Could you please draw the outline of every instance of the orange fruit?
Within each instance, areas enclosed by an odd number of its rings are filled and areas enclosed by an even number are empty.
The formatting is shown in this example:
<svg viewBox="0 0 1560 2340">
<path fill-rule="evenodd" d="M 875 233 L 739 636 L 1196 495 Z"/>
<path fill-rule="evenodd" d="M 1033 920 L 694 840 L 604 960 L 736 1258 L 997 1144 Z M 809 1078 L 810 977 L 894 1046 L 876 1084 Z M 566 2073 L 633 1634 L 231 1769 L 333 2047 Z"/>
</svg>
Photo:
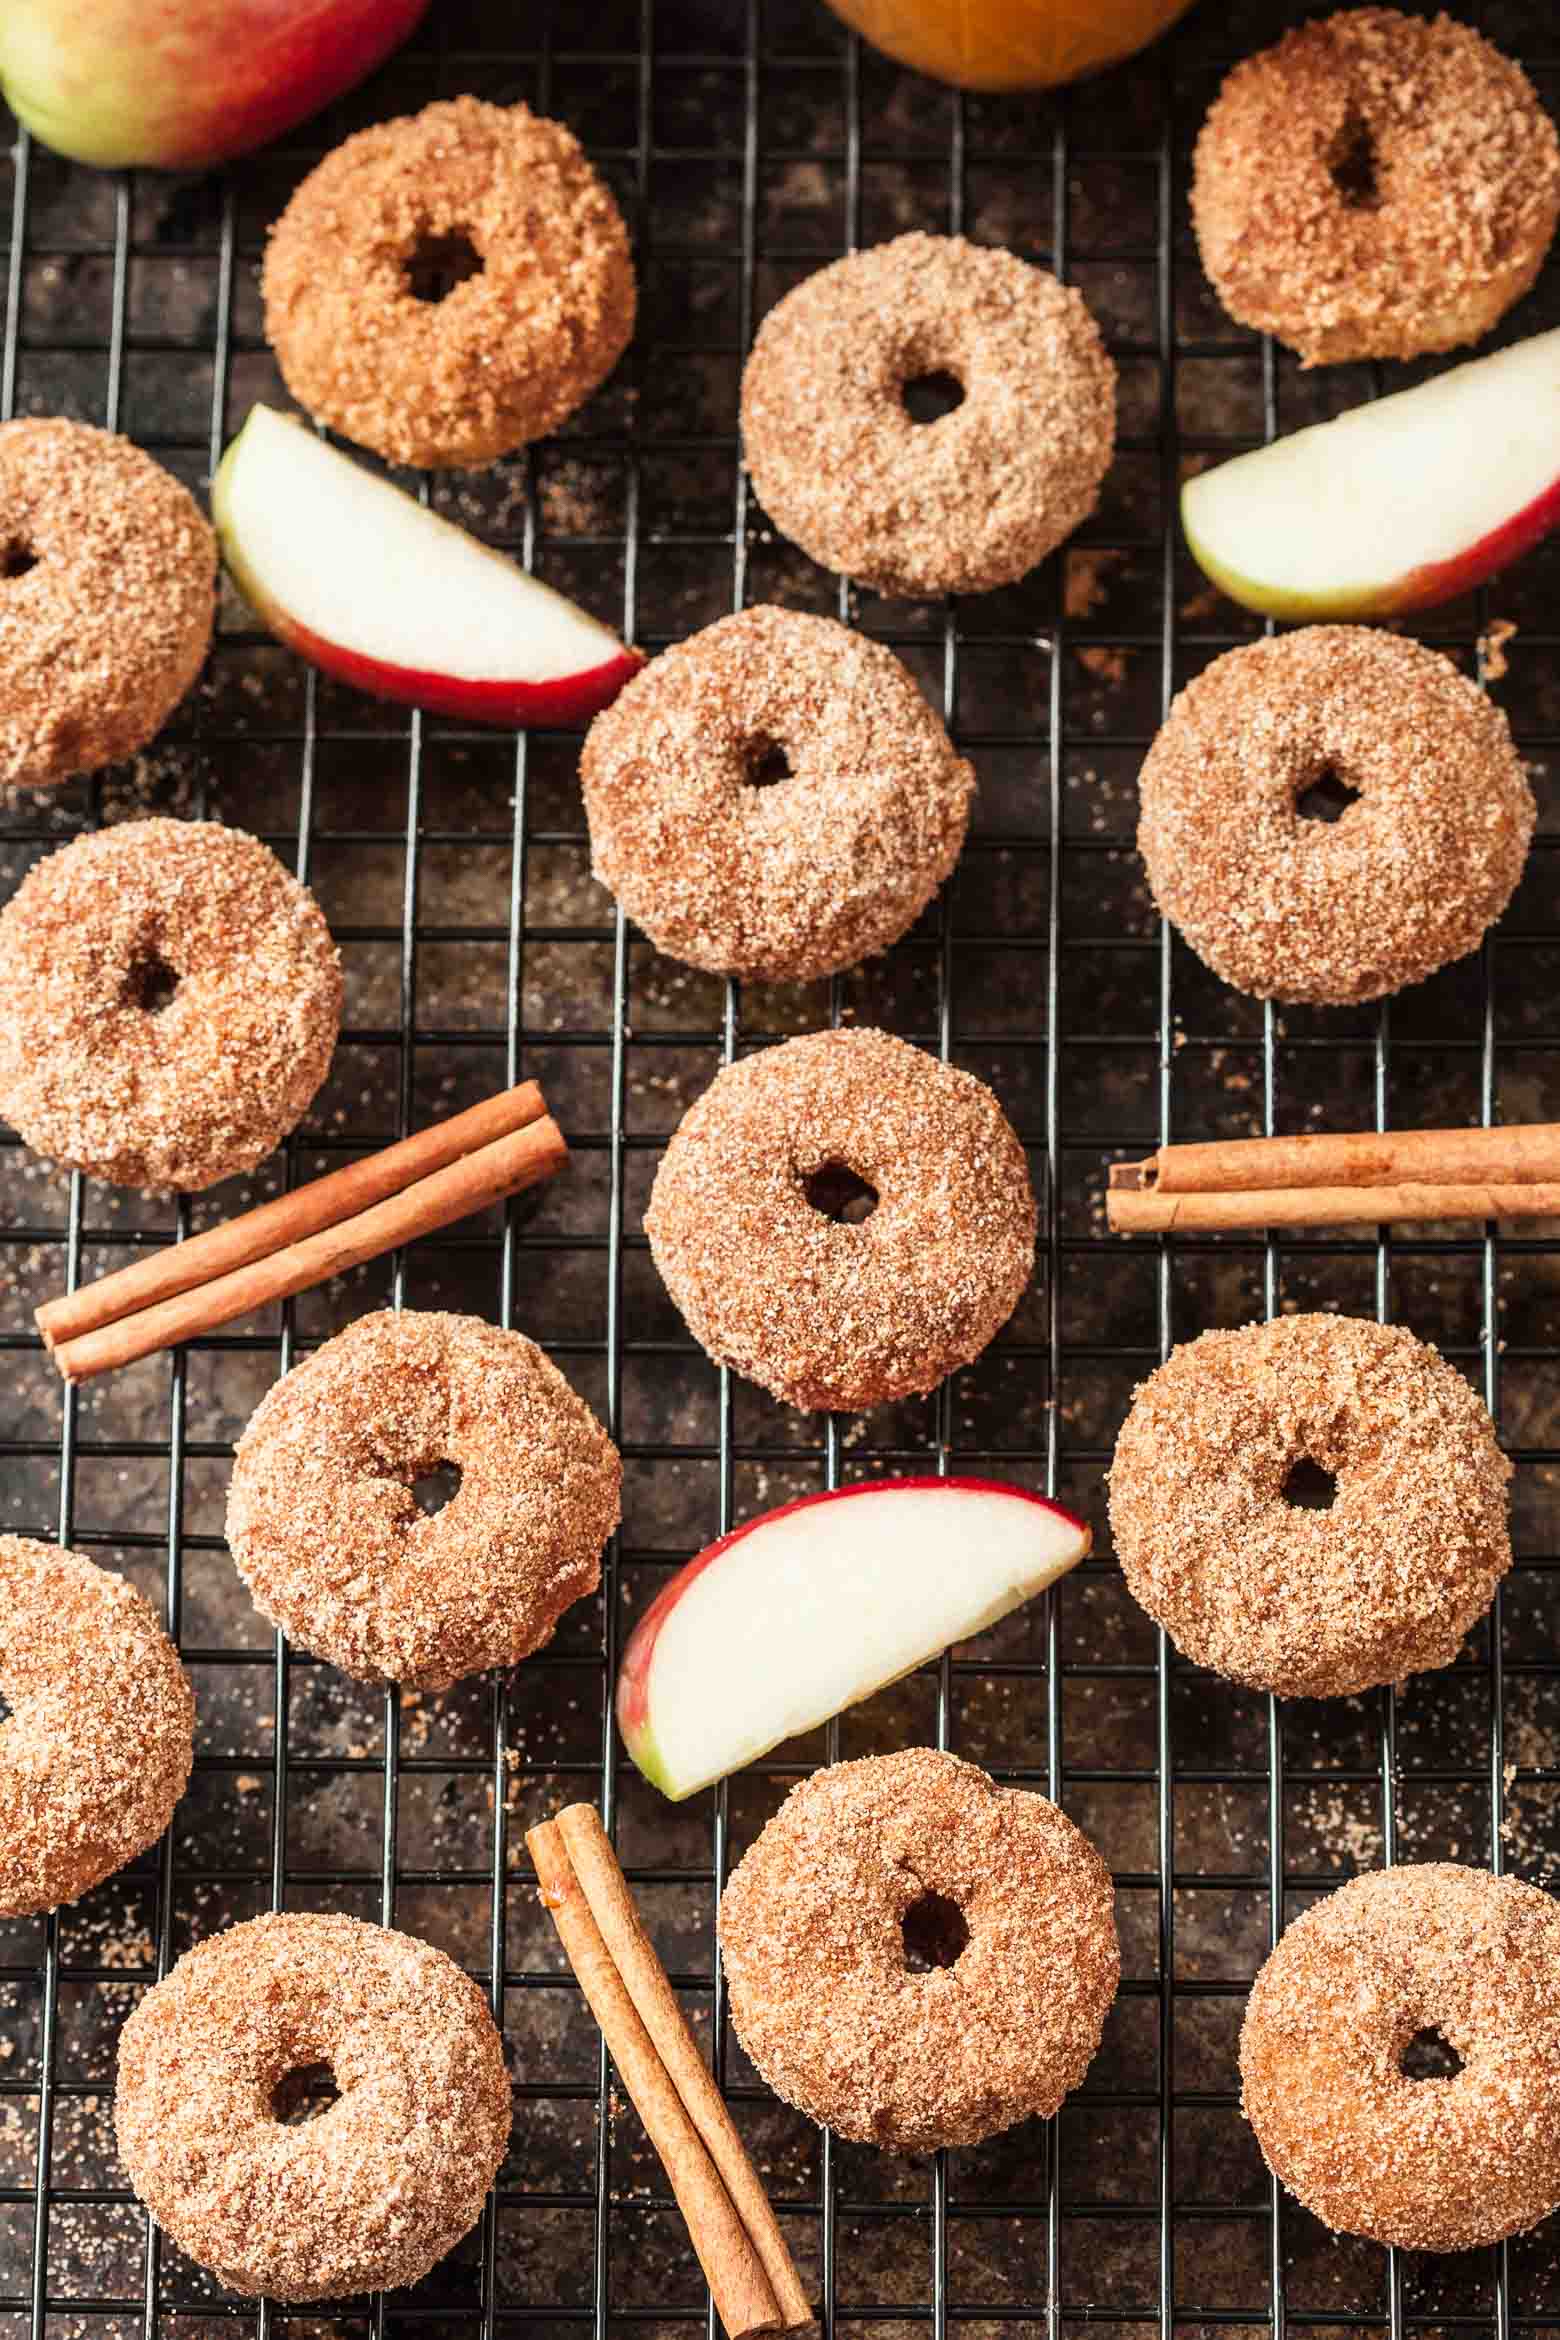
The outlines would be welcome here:
<svg viewBox="0 0 1560 2340">
<path fill-rule="evenodd" d="M 1190 0 L 830 0 L 838 14 L 872 44 L 895 59 L 937 79 L 971 89 L 992 91 L 1054 87 L 1128 58 L 1164 31 L 1190 4 Z"/>
</svg>

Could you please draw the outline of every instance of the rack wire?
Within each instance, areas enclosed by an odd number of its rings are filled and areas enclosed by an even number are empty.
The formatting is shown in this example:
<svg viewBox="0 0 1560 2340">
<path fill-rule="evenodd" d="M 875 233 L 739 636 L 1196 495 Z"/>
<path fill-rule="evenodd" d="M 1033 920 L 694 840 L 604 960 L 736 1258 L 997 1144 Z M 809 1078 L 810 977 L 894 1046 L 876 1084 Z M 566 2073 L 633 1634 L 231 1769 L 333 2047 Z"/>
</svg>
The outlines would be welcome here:
<svg viewBox="0 0 1560 2340">
<path fill-rule="evenodd" d="M 1560 1241 L 1538 1234 L 1116 1243 L 1102 1232 L 1103 1164 L 1175 1136 L 1552 1114 L 1560 883 L 1550 762 L 1560 734 L 1550 552 L 1426 629 L 1500 685 L 1541 794 L 1541 834 L 1515 907 L 1480 956 L 1378 1011 L 1275 1014 L 1219 987 L 1154 919 L 1132 851 L 1135 767 L 1175 686 L 1254 627 L 1188 570 L 1171 525 L 1183 465 L 1314 418 L 1382 386 L 1361 368 L 1307 376 L 1217 312 L 1185 231 L 1185 154 L 1220 72 L 1308 8 L 1209 0 L 1141 62 L 1052 100 L 956 98 L 876 59 L 808 0 L 612 0 L 519 51 L 510 0 L 448 0 L 421 41 L 298 142 L 205 180 L 108 177 L 66 167 L 21 135 L 0 165 L 0 413 L 65 412 L 125 429 L 198 484 L 254 396 L 280 397 L 253 290 L 262 231 L 304 169 L 345 129 L 465 88 L 568 118 L 611 176 L 634 224 L 644 298 L 635 351 L 565 438 L 487 477 L 421 489 L 655 647 L 757 597 L 834 610 L 899 646 L 978 763 L 982 809 L 947 896 L 885 963 L 810 990 L 723 988 L 658 961 L 590 884 L 570 736 L 509 740 L 379 708 L 306 674 L 229 600 L 206 684 L 162 745 L 133 769 L 8 807 L 0 836 L 4 883 L 79 828 L 151 809 L 220 816 L 259 830 L 318 889 L 344 951 L 349 1008 L 334 1076 L 278 1172 L 176 1206 L 111 1195 L 0 1147 L 0 1333 L 9 1381 L 0 1520 L 122 1565 L 161 1603 L 195 1679 L 203 1719 L 192 1792 L 158 1852 L 72 1910 L 0 1928 L 0 2340 L 300 2322 L 225 2294 L 147 2227 L 112 2152 L 112 2044 L 128 2007 L 193 1937 L 269 1906 L 350 1908 L 438 1940 L 488 1988 L 515 2068 L 516 2139 L 479 2232 L 413 2292 L 308 2317 L 316 2331 L 714 2332 L 695 2262 L 528 1888 L 523 1825 L 568 1797 L 595 1794 L 835 2331 L 1114 2325 L 1130 2331 L 1535 2328 L 1560 2319 L 1560 2259 L 1545 2229 L 1500 2252 L 1419 2260 L 1328 2237 L 1270 2183 L 1238 2114 L 1233 2051 L 1246 1983 L 1289 1915 L 1362 1864 L 1441 1855 L 1552 1877 L 1560 1762 L 1553 1637 Z M 1127 1978 L 1089 2082 L 1053 2123 L 922 2162 L 892 2163 L 822 2135 L 766 2094 L 729 2030 L 712 1929 L 720 1883 L 788 1785 L 815 1761 L 930 1739 L 1058 1796 L 1101 1844 L 1117 1875 Z M 1133 1384 L 1177 1338 L 1291 1305 L 1391 1314 L 1440 1342 L 1483 1390 L 1516 1463 L 1517 1572 L 1456 1668 L 1364 1701 L 1281 1708 L 1187 1669 L 1127 1600 L 1106 1550 L 1099 1478 Z M 236 1584 L 219 1531 L 231 1440 L 278 1371 L 368 1305 L 468 1306 L 537 1334 L 604 1414 L 626 1455 L 626 1511 L 600 1599 L 514 1675 L 429 1700 L 364 1694 L 265 1633 Z M 1029 1145 L 1044 1214 L 1034 1293 L 988 1356 L 929 1400 L 851 1421 L 798 1419 L 704 1362 L 658 1290 L 638 1223 L 659 1146 L 687 1102 L 736 1053 L 828 1019 L 881 1021 L 992 1079 Z M 1067 552 L 1012 592 L 927 610 L 855 598 L 771 532 L 738 465 L 735 382 L 755 320 L 785 286 L 839 251 L 918 224 L 1011 243 L 1084 287 L 1121 365 L 1123 445 L 1101 512 Z M 1090 1512 L 1102 1552 L 1044 1602 L 687 1808 L 665 1806 L 620 1758 L 609 1692 L 626 1623 L 689 1550 L 765 1501 L 904 1464 L 1009 1474 Z M 37 1299 L 530 1071 L 543 1078 L 577 1153 L 567 1180 L 328 1291 L 79 1393 L 60 1389 L 30 1330 Z M 1489 0 L 1482 19 L 1560 111 L 1560 56 L 1547 0 Z M 1560 317 L 1552 267 L 1511 330 Z"/>
</svg>

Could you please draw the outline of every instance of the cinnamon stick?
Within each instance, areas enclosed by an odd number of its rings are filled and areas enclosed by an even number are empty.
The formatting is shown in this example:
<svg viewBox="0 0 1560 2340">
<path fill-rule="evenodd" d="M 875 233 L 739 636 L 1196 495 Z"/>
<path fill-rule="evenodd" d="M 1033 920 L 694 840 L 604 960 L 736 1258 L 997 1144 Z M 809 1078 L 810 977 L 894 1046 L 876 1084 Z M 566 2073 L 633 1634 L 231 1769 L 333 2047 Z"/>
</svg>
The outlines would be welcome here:
<svg viewBox="0 0 1560 2340">
<path fill-rule="evenodd" d="M 345 1166 L 179 1244 L 170 1245 L 35 1310 L 35 1321 L 49 1349 L 285 1248 L 326 1227 L 333 1226 L 499 1138 L 541 1119 L 546 1109 L 539 1084 L 529 1080 L 364 1159 Z"/>
<path fill-rule="evenodd" d="M 473 1214 L 552 1175 L 567 1158 L 567 1144 L 552 1117 L 546 1116 L 464 1156 L 365 1210 L 207 1282 L 55 1346 L 53 1361 L 66 1380 L 75 1383 L 208 1333 L 271 1302 L 284 1299 L 395 1248 Z"/>
<path fill-rule="evenodd" d="M 675 2072 L 685 2073 L 687 2057 L 704 2066 L 642 1927 L 603 1831 L 578 1816 L 588 1808 L 575 1807 L 526 1833 L 542 1895 L 625 2087 L 663 2164 L 729 2340 L 785 2330 L 813 2319 L 792 2267 L 784 2285 L 787 2300 L 800 2304 L 800 2315 L 794 2318 L 772 2283 L 762 2254 L 650 2028 L 647 2015 L 666 2038 L 668 2007 L 687 2044 L 675 2051 Z M 722 2104 L 730 2150 L 746 2165 L 746 2180 L 737 2180 L 745 2200 L 761 2188 Z M 573 1846 L 579 1846 L 591 1890 L 574 1865 Z M 776 2226 L 773 2243 L 786 2250 Z"/>
<path fill-rule="evenodd" d="M 1201 1194 L 1310 1187 L 1510 1186 L 1560 1183 L 1560 1122 L 1490 1127 L 1301 1135 L 1165 1146 L 1144 1162 L 1113 1164 L 1109 1178 L 1112 1189 Z"/>
<path fill-rule="evenodd" d="M 1341 1225 L 1560 1217 L 1560 1184 L 1429 1184 L 1314 1186 L 1259 1190 L 1219 1190 L 1191 1193 L 1112 1188 L 1107 1191 L 1107 1220 L 1112 1231 L 1124 1234 L 1258 1230 L 1268 1228 L 1300 1231 Z"/>
</svg>

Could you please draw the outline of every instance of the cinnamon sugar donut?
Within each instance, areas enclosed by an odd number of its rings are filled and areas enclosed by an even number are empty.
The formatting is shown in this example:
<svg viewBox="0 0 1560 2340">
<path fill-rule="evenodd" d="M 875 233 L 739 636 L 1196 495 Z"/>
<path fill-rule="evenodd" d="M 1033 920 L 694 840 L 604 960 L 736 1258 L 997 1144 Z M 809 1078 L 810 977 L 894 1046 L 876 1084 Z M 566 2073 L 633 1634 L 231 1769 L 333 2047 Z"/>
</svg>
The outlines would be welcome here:
<svg viewBox="0 0 1560 2340">
<path fill-rule="evenodd" d="M 777 2094 L 841 2136 L 902 2153 L 974 2143 L 1031 2116 L 1049 2117 L 1088 2070 L 1118 1986 L 1120 1962 L 1110 1874 L 1096 1849 L 1058 1807 L 1038 1794 L 1000 1787 L 978 1767 L 927 1747 L 821 1769 L 792 1790 L 733 1873 L 720 1903 L 719 1933 L 734 2023 L 747 2054 Z"/>
<path fill-rule="evenodd" d="M 266 330 L 290 392 L 317 418 L 393 462 L 422 466 L 483 466 L 556 428 L 611 372 L 632 334 L 637 294 L 626 229 L 615 201 L 568 129 L 519 105 L 503 108 L 463 95 L 352 135 L 302 181 L 272 233 L 262 273 Z"/>
<path fill-rule="evenodd" d="M 182 2250 L 232 2290 L 299 2303 L 416 2283 L 476 2224 L 508 2141 L 512 2109 L 502 2044 L 482 1992 L 450 1958 L 427 1942 L 342 1915 L 287 1912 L 262 1916 L 199 1942 L 137 2006 L 120 2034 L 115 2114 L 118 2149 L 134 2191 Z M 299 2116 L 329 2078 L 336 2098 L 311 2118 Z"/>
<path fill-rule="evenodd" d="M 1443 14 L 1433 20 L 1368 6 L 1305 23 L 1231 71 L 1204 125 L 1195 152 L 1192 210 L 1204 267 L 1225 308 L 1239 323 L 1278 336 L 1308 365 L 1362 358 L 1406 358 L 1475 341 L 1531 286 L 1545 258 L 1560 211 L 1560 142 L 1525 73 L 1471 27 Z"/>
<path fill-rule="evenodd" d="M 761 980 L 810 980 L 853 965 L 898 940 L 949 875 L 963 843 L 975 781 L 904 665 L 891 651 L 826 618 L 760 605 L 723 619 L 655 659 L 592 724 L 580 765 L 596 875 L 661 951 L 703 969 Z M 766 758 L 783 762 L 784 776 L 762 786 Z"/>
<path fill-rule="evenodd" d="M 1010 252 L 917 232 L 838 260 L 795 286 L 763 319 L 743 375 L 741 410 L 746 461 L 767 515 L 813 559 L 885 594 L 919 597 L 990 590 L 1021 578 L 1092 513 L 1115 446 L 1115 370 L 1081 294 Z M 928 424 L 914 421 L 904 399 L 907 384 L 931 376 L 951 376 L 963 394 L 957 407 Z"/>
<path fill-rule="evenodd" d="M 271 1388 L 238 1442 L 225 1529 L 233 1556 L 259 1608 L 296 1643 L 357 1678 L 441 1689 L 464 1675 L 517 1662 L 550 1639 L 564 1610 L 598 1586 L 600 1551 L 618 1522 L 621 1468 L 616 1449 L 588 1407 L 534 1343 L 469 1316 L 404 1311 L 368 1314 L 331 1339 Z M 420 1508 L 415 1484 L 454 1467 L 457 1489 L 431 1517 Z"/>
<path fill-rule="evenodd" d="M 155 1191 L 202 1188 L 258 1164 L 300 1120 L 329 1068 L 340 1020 L 341 978 L 336 950 L 314 898 L 258 839 L 214 823 L 159 818 L 130 822 L 77 838 L 33 867 L 0 917 L 0 1111 L 36 1152 L 114 1183 Z"/>
<path fill-rule="evenodd" d="M 1254 1982 L 1239 2049 L 1245 2110 L 1271 2169 L 1298 2199 L 1332 2228 L 1412 2250 L 1467 2251 L 1527 2230 L 1560 2205 L 1560 1909 L 1545 1891 L 1482 1870 L 1436 1862 L 1360 1876 L 1306 1911 L 1286 1931 Z M 1416 2047 L 1439 2045 L 1444 2070 L 1415 2077 Z"/>
<path fill-rule="evenodd" d="M 195 1704 L 179 1658 L 148 1603 L 128 1582 L 74 1552 L 21 1537 L 0 1537 L 0 1690 L 12 1711 L 0 1727 L 0 1917 L 29 1916 L 75 1900 L 161 1837 L 190 1778 Z"/>
<path fill-rule="evenodd" d="M 1507 1490 L 1511 1472 L 1484 1405 L 1458 1371 L 1404 1328 L 1317 1313 L 1203 1335 L 1182 1346 L 1139 1389 L 1117 1442 L 1109 1476 L 1112 1537 L 1130 1590 L 1186 1657 L 1239 1682 L 1288 1697 L 1343 1696 L 1453 1662 L 1511 1564 Z M 1305 1478 L 1329 1506 L 1305 1508 Z"/>
<path fill-rule="evenodd" d="M 49 786 L 131 755 L 154 737 L 193 684 L 204 661 L 214 623 L 216 550 L 212 529 L 183 485 L 127 439 L 65 419 L 18 419 L 0 425 L 0 785 Z"/>
<path fill-rule="evenodd" d="M 658 1168 L 645 1221 L 656 1265 L 690 1329 L 708 1353 L 797 1407 L 856 1410 L 929 1389 L 980 1354 L 1015 1309 L 1032 1275 L 1036 1209 L 1023 1149 L 991 1091 L 979 1080 L 880 1030 L 837 1029 L 800 1037 L 727 1066 L 683 1118 Z"/>
<path fill-rule="evenodd" d="M 1322 626 L 1251 643 L 1218 657 L 1179 694 L 1141 770 L 1138 843 L 1157 905 L 1217 975 L 1257 997 L 1322 1004 L 1361 1002 L 1394 992 L 1471 951 L 1504 910 L 1521 876 L 1536 817 L 1533 797 L 1503 712 L 1442 654 L 1375 628 Z M 1308 791 L 1328 779 L 1356 795 L 1336 819 L 1309 817 Z"/>
</svg>

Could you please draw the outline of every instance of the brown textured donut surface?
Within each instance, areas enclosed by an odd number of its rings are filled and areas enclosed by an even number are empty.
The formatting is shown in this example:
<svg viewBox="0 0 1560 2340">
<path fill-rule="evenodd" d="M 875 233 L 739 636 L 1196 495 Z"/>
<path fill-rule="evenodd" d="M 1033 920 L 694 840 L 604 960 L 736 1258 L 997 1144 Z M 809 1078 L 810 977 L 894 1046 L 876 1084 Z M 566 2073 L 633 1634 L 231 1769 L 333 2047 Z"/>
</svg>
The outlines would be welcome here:
<svg viewBox="0 0 1560 2340">
<path fill-rule="evenodd" d="M 1511 1563 L 1507 1490 L 1511 1472 L 1484 1406 L 1458 1371 L 1404 1328 L 1317 1313 L 1203 1335 L 1177 1349 L 1137 1392 L 1110 1465 L 1110 1513 L 1114 1542 L 1130 1589 L 1186 1656 L 1237 1681 L 1286 1696 L 1342 1696 L 1452 1662 Z M 1304 1509 L 1284 1493 L 1292 1469 L 1304 1459 L 1337 1482 L 1330 1509 Z"/>
<path fill-rule="evenodd" d="M 1305 1912 L 1288 1928 L 1256 1979 L 1245 2016 L 1240 2051 L 1244 2108 L 1273 2172 L 1310 2210 L 1335 2229 L 1411 2249 L 1444 2252 L 1469 2250 L 1526 2230 L 1560 2205 L 1560 1907 L 1542 1890 L 1481 1870 L 1440 1863 L 1395 1868 L 1357 1878 Z M 1405 2050 L 1424 2031 L 1436 2031 L 1462 2062 L 1456 2072 L 1418 2079 L 1402 2069 Z"/>
<path fill-rule="evenodd" d="M 1157 904 L 1221 978 L 1255 996 L 1319 1004 L 1353 1003 L 1395 992 L 1473 950 L 1506 906 L 1521 876 L 1535 820 L 1534 800 L 1503 712 L 1441 653 L 1376 629 L 1328 625 L 1251 643 L 1218 657 L 1179 694 L 1141 770 L 1139 846 Z M 1357 794 L 1335 821 L 1303 817 L 1300 800 L 1327 774 Z"/>
<path fill-rule="evenodd" d="M 36 1152 L 114 1183 L 151 1190 L 198 1189 L 254 1166 L 298 1123 L 329 1069 L 340 1020 L 342 976 L 329 931 L 313 897 L 257 838 L 217 824 L 160 818 L 129 822 L 77 838 L 33 867 L 0 917 L 0 1110 Z"/>
<path fill-rule="evenodd" d="M 658 1169 L 645 1222 L 657 1267 L 692 1332 L 710 1354 L 799 1408 L 855 1409 L 927 1390 L 980 1353 L 1016 1308 L 1032 1274 L 1036 1210 L 1023 1150 L 992 1092 L 979 1080 L 880 1030 L 840 1029 L 805 1035 L 724 1068 L 679 1124 Z M 843 1171 L 876 1194 L 875 1207 L 857 1224 L 829 1216 L 829 1194 Z"/>
<path fill-rule="evenodd" d="M 212 530 L 190 494 L 172 475 L 125 438 L 65 419 L 18 419 L 0 425 L 0 785 L 48 786 L 135 753 L 161 729 L 200 671 L 212 635 L 215 604 L 216 546 Z"/>
<path fill-rule="evenodd" d="M 812 558 L 886 594 L 920 596 L 989 590 L 1022 577 L 1092 512 L 1115 446 L 1115 370 L 1081 294 L 1010 252 L 917 232 L 836 261 L 795 286 L 763 319 L 744 373 L 741 404 L 745 457 L 767 514 Z M 914 422 L 902 396 L 907 382 L 935 374 L 952 375 L 964 391 L 961 404 L 931 423 Z"/>
<path fill-rule="evenodd" d="M 155 1842 L 166 1828 L 191 1774 L 195 1708 L 189 1682 L 151 1607 L 129 1583 L 74 1552 L 20 1537 L 0 1537 L 0 1689 L 12 1711 L 0 1727 L 0 1916 L 29 1915 L 75 1900 Z"/>
<path fill-rule="evenodd" d="M 392 461 L 423 466 L 482 466 L 557 427 L 610 373 L 632 334 L 637 294 L 627 235 L 618 207 L 569 130 L 521 105 L 505 108 L 463 96 L 357 133 L 331 152 L 299 186 L 272 233 L 263 270 L 266 329 L 290 391 L 316 417 Z M 412 277 L 423 255 L 468 243 L 482 265 L 438 299 L 419 298 Z"/>
<path fill-rule="evenodd" d="M 468 1316 L 407 1311 L 362 1317 L 287 1374 L 264 1398 L 237 1445 L 225 1532 L 256 1605 L 296 1643 L 357 1678 L 442 1688 L 466 1674 L 516 1662 L 550 1638 L 565 1608 L 597 1587 L 601 1549 L 618 1522 L 621 1469 L 616 1450 L 590 1409 L 533 1342 Z M 453 1463 L 461 1481 L 441 1510 L 424 1515 L 413 1483 Z"/>
<path fill-rule="evenodd" d="M 906 931 L 950 872 L 963 842 L 975 782 L 909 673 L 893 652 L 826 618 L 761 605 L 722 620 L 653 660 L 590 728 L 581 769 L 596 874 L 662 951 L 706 970 L 765 980 L 806 980 L 833 973 L 887 947 Z M 784 753 L 787 775 L 766 786 L 754 782 L 768 751 Z"/>
<path fill-rule="evenodd" d="M 136 2193 L 184 2252 L 234 2290 L 297 2302 L 415 2283 L 475 2225 L 510 2134 L 510 2094 L 501 2041 L 480 1990 L 440 1949 L 406 1935 L 337 1914 L 285 1913 L 262 1916 L 198 1943 L 138 2005 L 121 2032 L 115 2112 L 118 2149 Z M 326 2065 L 340 2095 L 314 2118 L 296 2123 L 278 2116 L 277 2089 L 292 2075 Z"/>
<path fill-rule="evenodd" d="M 1472 28 L 1443 14 L 1432 21 L 1368 6 L 1309 21 L 1229 73 L 1196 145 L 1192 208 L 1204 266 L 1226 310 L 1242 324 L 1277 335 L 1309 364 L 1366 358 L 1407 358 L 1480 338 L 1531 285 L 1546 255 L 1560 211 L 1560 142 L 1525 73 Z"/>
<path fill-rule="evenodd" d="M 1110 1874 L 1094 1846 L 1054 1804 L 1038 1794 L 1000 1787 L 976 1766 L 926 1747 L 826 1767 L 795 1787 L 733 1873 L 721 1901 L 719 1932 L 734 2022 L 747 2054 L 780 2096 L 844 2137 L 907 2153 L 973 2143 L 1030 2116 L 1049 2116 L 1087 2071 L 1118 1985 L 1120 1965 Z M 924 1942 L 939 1961 L 914 1971 L 906 1951 Z"/>
</svg>

